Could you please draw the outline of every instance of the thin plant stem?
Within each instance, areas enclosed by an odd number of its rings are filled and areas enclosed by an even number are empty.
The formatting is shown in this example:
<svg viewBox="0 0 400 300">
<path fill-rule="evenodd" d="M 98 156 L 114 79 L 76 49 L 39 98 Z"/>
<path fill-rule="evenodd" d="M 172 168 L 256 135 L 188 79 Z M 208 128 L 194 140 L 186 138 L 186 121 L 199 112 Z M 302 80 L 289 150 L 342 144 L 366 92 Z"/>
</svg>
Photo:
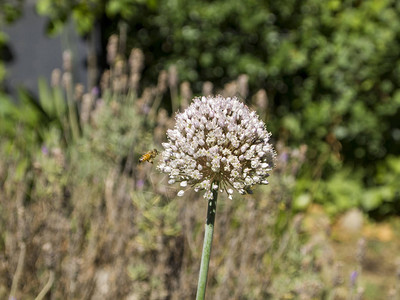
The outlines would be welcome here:
<svg viewBox="0 0 400 300">
<path fill-rule="evenodd" d="M 211 186 L 211 191 L 214 197 L 208 201 L 208 205 L 206 222 L 205 227 L 205 238 L 204 238 L 202 254 L 200 269 L 198 285 L 196 299 L 197 300 L 205 299 L 205 295 L 206 289 L 207 279 L 209 264 L 211 253 L 213 235 L 215 218 L 216 210 L 216 206 L 218 194 L 218 188 L 219 182 L 214 182 Z M 215 185 L 217 185 L 217 189 L 214 189 Z"/>
<path fill-rule="evenodd" d="M 46 284 L 43 288 L 39 294 L 35 299 L 36 300 L 42 300 L 50 290 L 54 282 L 55 276 L 55 274 L 53 270 L 50 270 L 49 278 Z"/>
<path fill-rule="evenodd" d="M 16 271 L 13 277 L 12 285 L 9 297 L 9 299 L 16 299 L 17 290 L 18 288 L 19 282 L 21 278 L 25 261 L 26 253 L 26 246 L 25 242 L 21 242 L 20 248 L 20 254 L 19 254 L 17 266 Z"/>
<path fill-rule="evenodd" d="M 68 120 L 71 132 L 72 139 L 75 143 L 79 137 L 80 133 L 79 132 L 79 123 L 77 115 L 76 102 L 74 99 L 73 88 L 72 75 L 70 72 L 66 72 L 66 74 L 70 75 L 67 77 L 68 79 L 65 85 L 66 94 L 67 100 L 68 116 Z"/>
<path fill-rule="evenodd" d="M 19 189 L 16 199 L 17 212 L 18 220 L 17 218 L 18 226 L 18 236 L 20 247 L 20 251 L 17 264 L 16 270 L 13 278 L 10 292 L 9 299 L 16 299 L 17 291 L 20 280 L 22 276 L 25 262 L 26 254 L 26 245 L 25 241 L 26 237 L 25 208 L 23 203 L 24 199 L 26 190 L 26 185 L 23 185 L 21 189 Z"/>
</svg>

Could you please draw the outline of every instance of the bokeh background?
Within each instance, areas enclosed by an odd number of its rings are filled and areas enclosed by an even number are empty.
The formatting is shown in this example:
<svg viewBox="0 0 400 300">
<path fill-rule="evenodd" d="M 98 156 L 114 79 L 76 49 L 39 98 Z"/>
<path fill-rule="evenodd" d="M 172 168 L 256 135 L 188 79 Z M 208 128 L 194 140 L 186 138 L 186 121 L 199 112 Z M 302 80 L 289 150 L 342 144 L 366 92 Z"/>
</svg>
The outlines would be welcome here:
<svg viewBox="0 0 400 300">
<path fill-rule="evenodd" d="M 160 149 L 167 129 L 174 127 L 174 114 L 188 106 L 194 96 L 217 94 L 239 97 L 265 120 L 278 154 L 277 165 L 270 178 L 270 185 L 256 188 L 254 195 L 236 196 L 232 201 L 223 196 L 219 198 L 207 293 L 207 299 L 400 299 L 400 291 L 400 2 L 392 0 L 341 1 L 337 0 L 227 1 L 88 0 L 84 1 L 14 0 L 0 3 L 0 299 L 194 299 L 202 246 L 206 201 L 197 194 L 185 193 L 185 197 L 177 198 L 175 188 L 167 184 L 168 178 L 158 173 L 155 164 L 137 162 L 141 155 L 152 148 Z"/>
</svg>

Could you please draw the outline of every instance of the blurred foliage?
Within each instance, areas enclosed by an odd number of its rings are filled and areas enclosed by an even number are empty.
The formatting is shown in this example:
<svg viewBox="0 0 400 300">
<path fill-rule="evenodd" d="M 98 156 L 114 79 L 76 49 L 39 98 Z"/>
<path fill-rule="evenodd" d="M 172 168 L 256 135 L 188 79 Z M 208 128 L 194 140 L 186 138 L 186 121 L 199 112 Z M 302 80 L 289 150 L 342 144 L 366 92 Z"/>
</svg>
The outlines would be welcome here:
<svg viewBox="0 0 400 300">
<path fill-rule="evenodd" d="M 0 100 L 0 278 L 0 298 L 4 298 L 16 281 L 14 270 L 21 266 L 15 298 L 32 298 L 38 294 L 51 273 L 55 275 L 47 298 L 92 299 L 189 299 L 194 297 L 201 252 L 206 204 L 198 194 L 187 192 L 187 198 L 176 198 L 176 190 L 167 184 L 168 178 L 158 173 L 151 163 L 138 164 L 139 157 L 147 150 L 161 147 L 167 129 L 173 127 L 174 119 L 165 108 L 165 101 L 171 101 L 177 110 L 183 110 L 191 99 L 192 92 L 189 83 L 184 85 L 166 71 L 161 71 L 156 85 L 142 85 L 141 76 L 143 53 L 134 48 L 128 60 L 118 47 L 126 48 L 115 35 L 112 43 L 117 49 L 109 56 L 110 68 L 102 74 L 100 86 L 88 92 L 78 83 L 74 82 L 69 68 L 53 71 L 52 86 L 39 79 L 39 99 L 35 99 L 22 89 L 17 103 L 2 93 Z M 368 210 L 385 214 L 397 207 L 399 195 L 397 185 L 400 174 L 398 155 L 387 156 L 369 179 L 369 188 L 365 189 L 365 172 L 359 168 L 357 173 L 340 159 L 341 151 L 328 150 L 329 142 L 315 143 L 325 147 L 315 164 L 306 153 L 315 151 L 306 138 L 300 145 L 288 144 L 287 136 L 282 132 L 276 145 L 278 157 L 270 185 L 259 187 L 253 195 L 237 196 L 231 202 L 222 195 L 218 203 L 214 244 L 207 293 L 213 299 L 309 299 L 334 298 L 340 288 L 343 298 L 348 298 L 352 291 L 342 273 L 338 271 L 332 246 L 328 241 L 329 219 L 325 213 L 312 220 L 297 211 L 307 209 L 313 201 L 322 202 L 329 213 L 335 214 L 353 206 L 361 206 Z M 261 91 L 248 102 L 261 116 L 271 115 L 265 94 Z M 333 166 L 345 166 L 326 177 L 321 175 L 328 159 L 334 162 Z M 308 112 L 318 124 L 329 118 L 330 104 L 326 101 L 323 116 Z M 238 77 L 234 93 L 231 86 L 220 92 L 226 96 L 237 94 L 240 86 Z M 296 125 L 297 117 L 285 118 L 286 124 L 301 134 Z M 382 292 L 396 279 L 386 275 L 386 285 L 375 289 Z M 362 268 L 358 260 L 349 264 L 349 268 Z M 275 117 L 267 126 L 279 126 Z"/>
<path fill-rule="evenodd" d="M 326 180 L 320 181 L 316 188 L 309 180 L 299 180 L 297 187 L 298 191 L 302 191 L 306 190 L 311 191 L 314 189 L 313 197 L 315 201 L 324 205 L 328 213 L 334 215 L 354 207 L 361 207 L 366 211 L 371 213 L 371 215 L 379 218 L 396 213 L 400 208 L 400 193 L 398 188 L 399 176 L 400 157 L 391 155 L 386 157 L 384 161 L 378 165 L 377 173 L 369 180 L 373 183 L 366 187 L 363 181 L 363 176 L 362 169 L 358 169 L 357 172 L 349 168 L 343 168 L 339 170 Z M 295 204 L 311 197 L 308 193 L 302 194 L 300 193 L 295 200 Z M 312 202 L 308 202 L 305 207 Z"/>
<path fill-rule="evenodd" d="M 16 148 L 24 153 L 25 156 L 31 157 L 45 140 L 51 131 L 57 131 L 60 139 L 66 143 L 71 135 L 69 126 L 67 123 L 67 114 L 68 110 L 66 102 L 65 94 L 60 87 L 49 88 L 46 82 L 42 78 L 39 81 L 39 100 L 36 99 L 21 87 L 18 92 L 18 103 L 5 94 L 1 94 L 0 109 L 1 124 L 0 129 L 0 135 L 8 139 L 13 140 Z"/>
<path fill-rule="evenodd" d="M 0 1 L 0 85 L 5 78 L 6 72 L 4 64 L 4 60 L 6 60 L 8 55 L 7 50 L 8 52 L 7 45 L 7 35 L 2 31 L 3 26 L 12 23 L 18 19 L 22 16 L 22 11 L 24 0 L 14 0 L 10 1 L 6 0 L 7 1 Z M 0 86 L 0 92 L 1 90 L 1 84 Z"/>
<path fill-rule="evenodd" d="M 37 11 L 40 14 L 49 17 L 49 19 L 46 30 L 48 34 L 53 35 L 60 33 L 68 19 L 71 18 L 77 26 L 77 30 L 82 34 L 87 34 L 92 30 L 98 20 L 102 18 L 105 14 L 109 18 L 115 21 L 122 19 L 128 20 L 134 18 L 140 14 L 140 7 L 144 6 L 150 9 L 154 8 L 157 4 L 157 0 L 117 0 L 101 1 L 97 0 L 91 1 L 59 1 L 55 2 L 50 0 L 38 0 L 36 5 Z"/>
<path fill-rule="evenodd" d="M 339 182 L 351 181 L 359 192 L 349 205 L 360 205 L 370 211 L 383 203 L 376 200 L 374 205 L 366 204 L 362 194 L 363 188 L 375 186 L 379 166 L 385 164 L 385 155 L 398 155 L 400 144 L 400 93 L 399 52 L 400 21 L 398 17 L 400 7 L 395 0 L 342 1 L 332 0 L 325 3 L 317 0 L 273 2 L 219 0 L 214 2 L 188 1 L 101 1 L 81 2 L 40 0 L 37 5 L 38 12 L 50 17 L 50 28 L 57 32 L 70 15 L 76 22 L 81 33 L 88 33 L 97 21 L 107 19 L 111 29 L 116 27 L 118 21 L 128 25 L 127 48 L 134 45 L 144 50 L 146 65 L 143 76 L 143 83 L 153 82 L 160 71 L 170 65 L 176 66 L 181 80 L 192 82 L 195 93 L 200 92 L 202 81 L 212 81 L 217 90 L 241 74 L 248 74 L 251 95 L 259 88 L 265 88 L 269 98 L 269 127 L 278 139 L 289 145 L 307 144 L 310 164 L 304 166 L 301 176 L 310 182 L 299 187 L 301 194 L 327 203 L 319 195 L 331 186 L 340 186 Z M 349 195 L 346 191 L 331 192 L 332 195 Z M 338 200 L 338 211 L 348 207 Z M 314 184 L 322 179 L 324 184 Z"/>
<path fill-rule="evenodd" d="M 25 0 L 13 0 L 9 1 L 8 0 L 4 1 L 0 1 L 0 25 L 5 25 L 3 24 L 11 23 L 18 19 L 22 14 L 22 9 L 24 1 Z"/>
</svg>

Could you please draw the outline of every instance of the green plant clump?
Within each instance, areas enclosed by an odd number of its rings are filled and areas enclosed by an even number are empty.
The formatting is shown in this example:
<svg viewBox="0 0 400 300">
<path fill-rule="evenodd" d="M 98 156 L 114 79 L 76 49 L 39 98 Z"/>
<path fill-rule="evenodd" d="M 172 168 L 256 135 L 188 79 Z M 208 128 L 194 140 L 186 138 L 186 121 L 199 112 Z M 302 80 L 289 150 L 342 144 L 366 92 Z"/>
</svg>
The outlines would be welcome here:
<svg viewBox="0 0 400 300">
<path fill-rule="evenodd" d="M 247 74 L 251 95 L 260 88 L 267 90 L 269 101 L 269 122 L 278 139 L 294 147 L 304 144 L 308 145 L 307 159 L 312 163 L 304 165 L 301 175 L 313 186 L 302 191 L 310 194 L 313 199 L 326 188 L 312 183 L 324 181 L 338 182 L 339 177 L 346 181 L 344 174 L 357 174 L 358 185 L 367 188 L 377 185 L 374 179 L 388 154 L 398 155 L 400 142 L 399 123 L 400 104 L 399 49 L 400 22 L 398 17 L 399 9 L 397 2 L 392 0 L 340 1 L 333 0 L 326 2 L 314 0 L 273 2 L 220 0 L 209 3 L 194 0 L 186 1 L 125 1 L 59 2 L 55 3 L 43 0 L 38 2 L 38 11 L 50 17 L 51 28 L 59 28 L 71 14 L 81 32 L 90 32 L 96 20 L 109 19 L 114 29 L 120 21 L 128 27 L 127 44 L 144 49 L 146 64 L 143 76 L 144 83 L 154 81 L 160 70 L 171 65 L 176 66 L 181 80 L 192 81 L 195 92 L 200 92 L 203 82 L 212 81 L 216 88 L 222 88 L 241 74 Z M 351 199 L 351 205 L 360 205 L 364 200 Z M 369 210 L 379 205 L 362 205 Z M 342 174 L 333 178 L 335 172 Z"/>
</svg>

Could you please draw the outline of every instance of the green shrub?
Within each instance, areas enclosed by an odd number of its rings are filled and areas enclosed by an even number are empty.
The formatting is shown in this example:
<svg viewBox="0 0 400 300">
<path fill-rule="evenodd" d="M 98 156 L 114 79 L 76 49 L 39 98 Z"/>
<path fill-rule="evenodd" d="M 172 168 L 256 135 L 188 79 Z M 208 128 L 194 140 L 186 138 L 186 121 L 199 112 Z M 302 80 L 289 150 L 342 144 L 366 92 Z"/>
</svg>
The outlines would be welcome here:
<svg viewBox="0 0 400 300">
<path fill-rule="evenodd" d="M 154 82 L 160 70 L 171 64 L 177 65 L 181 79 L 192 81 L 195 92 L 200 92 L 202 82 L 209 80 L 219 88 L 243 73 L 249 76 L 250 91 L 254 92 L 261 87 L 267 90 L 270 102 L 270 128 L 286 144 L 296 146 L 304 143 L 309 145 L 308 158 L 314 163 L 306 165 L 302 175 L 312 180 L 327 179 L 343 166 L 359 172 L 364 185 L 372 184 L 369 180 L 377 171 L 377 166 L 383 163 L 385 155 L 398 153 L 400 141 L 399 124 L 400 91 L 397 87 L 399 83 L 399 48 L 400 22 L 398 16 L 399 7 L 394 0 L 353 2 L 334 1 L 322 2 L 317 0 L 272 2 L 219 0 L 214 2 L 188 1 L 122 1 L 92 2 L 93 9 L 88 9 L 87 4 L 63 1 L 56 4 L 43 0 L 38 3 L 39 12 L 47 15 L 54 24 L 65 21 L 70 10 L 82 33 L 89 31 L 95 19 L 101 19 L 104 15 L 115 23 L 109 29 L 116 28 L 116 22 L 123 21 L 128 27 L 127 45 L 143 48 L 147 64 L 144 73 L 144 82 Z M 78 16 L 89 16 L 84 20 Z"/>
</svg>

